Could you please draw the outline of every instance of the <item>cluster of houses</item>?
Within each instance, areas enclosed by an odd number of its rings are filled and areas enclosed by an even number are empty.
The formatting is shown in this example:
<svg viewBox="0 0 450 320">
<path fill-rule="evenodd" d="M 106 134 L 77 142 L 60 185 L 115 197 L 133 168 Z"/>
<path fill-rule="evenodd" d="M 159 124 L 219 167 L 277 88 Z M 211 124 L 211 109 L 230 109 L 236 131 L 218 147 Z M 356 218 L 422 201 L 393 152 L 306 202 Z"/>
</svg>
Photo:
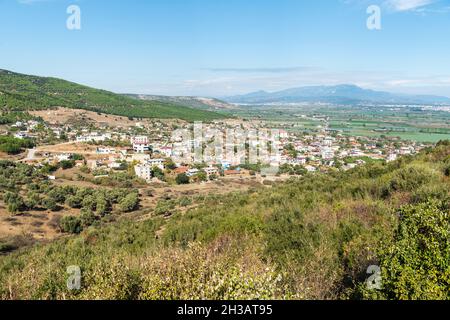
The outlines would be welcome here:
<svg viewBox="0 0 450 320">
<path fill-rule="evenodd" d="M 256 139 L 247 139 L 251 133 L 263 129 L 267 124 L 260 122 L 245 122 L 233 120 L 235 122 L 219 121 L 209 124 L 216 132 L 225 136 L 230 129 L 235 129 L 240 134 L 245 136 L 236 136 L 234 140 L 225 139 L 222 152 L 216 152 L 212 158 L 206 155 L 202 162 L 206 162 L 202 169 L 198 169 L 199 162 L 196 156 L 196 149 L 204 150 L 205 141 L 197 138 L 194 133 L 189 139 L 175 135 L 171 135 L 169 129 L 158 124 L 157 128 L 151 128 L 147 131 L 139 124 L 135 125 L 137 129 L 143 131 L 143 135 L 137 135 L 130 131 L 103 129 L 96 131 L 85 128 L 65 132 L 70 141 L 78 143 L 94 143 L 98 145 L 94 156 L 86 159 L 87 166 L 91 169 L 120 170 L 124 163 L 133 164 L 136 176 L 148 181 L 154 180 L 154 173 L 155 169 L 165 170 L 166 159 L 172 159 L 176 169 L 171 168 L 176 174 L 183 173 L 191 177 L 203 172 L 209 177 L 221 174 L 229 175 L 242 174 L 238 167 L 247 159 L 242 159 L 242 153 L 235 152 L 231 157 L 227 151 L 242 148 L 256 149 L 271 142 L 272 138 L 268 136 L 260 136 Z M 346 162 L 340 167 L 347 170 L 366 162 L 362 158 L 370 158 L 379 160 L 392 161 L 396 160 L 399 156 L 413 154 L 424 148 L 425 144 L 389 139 L 352 137 L 328 131 L 325 126 L 318 132 L 307 135 L 288 132 L 283 130 L 278 131 L 278 143 L 273 145 L 269 157 L 262 160 L 258 159 L 264 165 L 278 166 L 285 164 L 296 166 L 303 166 L 308 172 L 314 172 L 323 168 L 336 166 L 336 162 L 340 162 L 347 158 L 354 158 L 356 161 Z M 25 122 L 18 122 L 12 126 L 22 129 L 15 132 L 17 138 L 31 137 L 35 128 L 40 122 L 32 120 Z M 45 156 L 48 161 L 60 161 L 64 159 L 70 159 L 70 153 L 65 154 L 49 154 Z M 126 146 L 116 147 L 107 147 L 106 141 L 126 142 Z M 60 135 L 61 126 L 47 127 Z M 184 126 L 192 131 L 192 125 L 186 124 Z"/>
<path fill-rule="evenodd" d="M 360 138 L 352 137 L 336 134 L 332 136 L 325 134 L 317 134 L 315 135 L 305 135 L 297 138 L 285 140 L 283 144 L 288 143 L 295 152 L 289 152 L 285 151 L 281 159 L 282 164 L 300 165 L 304 166 L 307 170 L 313 172 L 317 170 L 321 167 L 331 167 L 335 166 L 337 161 L 345 163 L 345 159 L 351 158 L 356 159 L 354 162 L 343 165 L 341 169 L 346 170 L 351 169 L 358 165 L 365 164 L 364 158 L 368 158 L 376 160 L 384 160 L 388 162 L 395 161 L 399 156 L 415 154 L 426 146 L 420 143 L 392 141 L 386 140 L 381 141 L 381 138 Z"/>
<path fill-rule="evenodd" d="M 18 121 L 10 126 L 16 130 L 17 130 L 14 135 L 14 137 L 20 139 L 31 138 L 35 137 L 33 132 L 34 130 L 38 125 L 40 123 L 34 120 L 30 120 L 28 121 Z"/>
</svg>

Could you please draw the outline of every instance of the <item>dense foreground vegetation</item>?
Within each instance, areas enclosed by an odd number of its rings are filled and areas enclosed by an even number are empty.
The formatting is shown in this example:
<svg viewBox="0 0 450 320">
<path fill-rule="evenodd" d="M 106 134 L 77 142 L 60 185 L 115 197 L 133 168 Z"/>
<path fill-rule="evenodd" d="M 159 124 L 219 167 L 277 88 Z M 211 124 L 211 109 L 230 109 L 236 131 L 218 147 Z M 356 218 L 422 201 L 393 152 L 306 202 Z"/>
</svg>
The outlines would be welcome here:
<svg viewBox="0 0 450 320">
<path fill-rule="evenodd" d="M 174 213 L 169 220 L 157 215 L 145 221 L 122 219 L 115 223 L 86 228 L 80 235 L 61 239 L 51 244 L 35 246 L 0 258 L 0 298 L 8 299 L 247 299 L 450 299 L 450 143 L 441 143 L 434 149 L 426 150 L 416 157 L 406 157 L 390 164 L 374 163 L 347 172 L 307 175 L 267 189 L 251 190 L 247 193 L 205 197 L 202 205 L 185 213 Z M 71 292 L 66 288 L 67 266 L 80 266 L 82 271 L 82 288 Z M 379 266 L 381 273 L 374 275 L 378 287 L 368 286 L 366 282 L 371 275 L 366 272 L 369 266 Z"/>
<path fill-rule="evenodd" d="M 136 118 L 168 118 L 181 119 L 189 121 L 206 121 L 223 118 L 223 115 L 209 111 L 196 109 L 170 103 L 155 101 L 143 101 L 106 91 L 91 88 L 55 78 L 48 78 L 19 74 L 4 70 L 0 70 L 0 109 L 5 110 L 25 111 L 30 110 L 41 110 L 56 107 L 78 108 L 92 111 Z"/>
<path fill-rule="evenodd" d="M 24 164 L 0 160 L 0 200 L 10 215 L 20 215 L 30 211 L 50 211 L 63 213 L 59 220 L 53 222 L 61 231 L 69 233 L 79 233 L 85 228 L 100 223 L 102 219 L 115 212 L 130 212 L 136 210 L 139 205 L 139 195 L 137 190 L 130 188 L 113 188 L 115 189 L 78 187 L 72 185 L 58 186 L 49 181 L 46 174 L 58 168 L 58 166 L 47 165 L 37 168 Z M 11 244 L 4 245 L 3 250 L 1 246 L 4 241 L 0 235 L 0 254 L 11 249 Z M 59 166 L 71 165 L 72 161 L 62 161 Z M 65 214 L 69 211 L 79 211 L 79 215 Z M 109 185 L 114 185 L 112 180 Z"/>
</svg>

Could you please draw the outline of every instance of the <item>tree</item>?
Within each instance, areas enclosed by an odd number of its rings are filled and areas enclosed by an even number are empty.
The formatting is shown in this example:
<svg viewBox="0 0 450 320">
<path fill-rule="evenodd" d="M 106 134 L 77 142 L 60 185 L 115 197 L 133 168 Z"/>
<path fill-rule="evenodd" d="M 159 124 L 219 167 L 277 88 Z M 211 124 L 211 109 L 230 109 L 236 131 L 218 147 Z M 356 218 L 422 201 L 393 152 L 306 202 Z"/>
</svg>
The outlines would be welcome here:
<svg viewBox="0 0 450 320">
<path fill-rule="evenodd" d="M 73 195 L 68 197 L 67 197 L 65 202 L 66 202 L 67 205 L 72 208 L 81 208 L 82 206 L 83 199 L 81 196 L 77 195 Z"/>
<path fill-rule="evenodd" d="M 82 202 L 82 207 L 86 209 L 88 209 L 94 211 L 96 210 L 97 199 L 92 195 L 89 195 L 85 196 Z"/>
<path fill-rule="evenodd" d="M 133 211 L 138 207 L 139 201 L 139 195 L 135 192 L 133 192 L 124 197 L 119 203 L 119 208 L 120 206 L 121 211 L 125 212 L 129 212 Z"/>
<path fill-rule="evenodd" d="M 167 159 L 164 164 L 167 169 L 172 170 L 176 169 L 177 167 L 175 163 L 170 159 Z"/>
<path fill-rule="evenodd" d="M 104 216 L 110 212 L 111 208 L 111 207 L 104 194 L 102 193 L 98 193 L 96 197 L 96 213 L 100 216 Z"/>
<path fill-rule="evenodd" d="M 84 160 L 84 156 L 83 156 L 79 154 L 73 154 L 72 157 L 73 160 L 77 161 Z"/>
<path fill-rule="evenodd" d="M 64 203 L 66 195 L 66 191 L 62 188 L 58 187 L 56 187 L 49 191 L 47 195 L 58 203 Z"/>
<path fill-rule="evenodd" d="M 25 209 L 25 204 L 23 198 L 17 193 L 13 193 L 9 192 L 5 194 L 4 199 L 5 203 L 7 206 L 9 212 L 14 214 Z"/>
<path fill-rule="evenodd" d="M 39 194 L 33 191 L 29 191 L 26 198 L 25 203 L 26 207 L 31 210 L 38 206 L 40 204 L 41 200 Z"/>
<path fill-rule="evenodd" d="M 196 182 L 204 182 L 208 180 L 207 178 L 207 174 L 204 172 L 202 171 L 200 172 L 193 177 L 193 181 Z"/>
<path fill-rule="evenodd" d="M 59 166 L 64 170 L 70 169 L 74 167 L 75 165 L 75 161 L 73 160 L 62 160 L 61 162 L 60 160 Z"/>
<path fill-rule="evenodd" d="M 180 185 L 185 184 L 189 184 L 190 182 L 190 178 L 184 173 L 180 173 L 182 174 L 178 174 L 176 178 L 176 183 Z"/>
<path fill-rule="evenodd" d="M 163 170 L 162 171 L 159 167 L 155 166 L 152 169 L 153 176 L 157 178 L 162 181 L 166 180 L 165 179 L 165 176 Z"/>
<path fill-rule="evenodd" d="M 97 218 L 96 216 L 91 210 L 87 209 L 82 209 L 81 212 L 80 216 L 80 220 L 82 228 L 85 228 L 90 226 L 95 222 Z"/>
<path fill-rule="evenodd" d="M 42 200 L 42 204 L 44 207 L 45 208 L 52 211 L 56 211 L 58 208 L 57 202 L 53 198 L 49 197 L 47 197 Z"/>
</svg>

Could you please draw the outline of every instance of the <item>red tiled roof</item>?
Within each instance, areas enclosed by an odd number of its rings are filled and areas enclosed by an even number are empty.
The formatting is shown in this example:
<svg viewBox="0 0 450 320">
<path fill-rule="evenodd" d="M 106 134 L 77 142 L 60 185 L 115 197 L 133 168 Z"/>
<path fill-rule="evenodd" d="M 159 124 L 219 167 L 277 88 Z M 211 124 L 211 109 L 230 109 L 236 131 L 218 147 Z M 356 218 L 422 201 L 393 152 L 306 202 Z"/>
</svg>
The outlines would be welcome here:
<svg viewBox="0 0 450 320">
<path fill-rule="evenodd" d="M 173 171 L 176 173 L 185 173 L 190 169 L 187 167 L 180 167 L 178 168 L 177 168 Z"/>
</svg>

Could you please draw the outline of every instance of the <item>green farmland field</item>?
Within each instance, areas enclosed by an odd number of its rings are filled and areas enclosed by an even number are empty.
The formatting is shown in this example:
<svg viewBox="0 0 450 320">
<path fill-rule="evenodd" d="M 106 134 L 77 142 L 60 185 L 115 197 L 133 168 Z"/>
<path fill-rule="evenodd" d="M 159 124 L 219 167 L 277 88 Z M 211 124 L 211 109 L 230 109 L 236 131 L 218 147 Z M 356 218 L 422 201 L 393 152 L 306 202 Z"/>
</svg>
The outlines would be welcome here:
<svg viewBox="0 0 450 320">
<path fill-rule="evenodd" d="M 395 107 L 337 106 L 310 106 L 300 105 L 298 106 L 242 106 L 239 110 L 235 111 L 235 115 L 250 119 L 261 119 L 269 122 L 275 127 L 283 128 L 291 132 L 314 132 L 328 125 L 328 129 L 339 131 L 344 135 L 373 137 L 382 136 L 399 137 L 404 140 L 435 143 L 441 140 L 450 140 L 450 113 L 442 111 L 423 110 L 417 107 Z"/>
</svg>

